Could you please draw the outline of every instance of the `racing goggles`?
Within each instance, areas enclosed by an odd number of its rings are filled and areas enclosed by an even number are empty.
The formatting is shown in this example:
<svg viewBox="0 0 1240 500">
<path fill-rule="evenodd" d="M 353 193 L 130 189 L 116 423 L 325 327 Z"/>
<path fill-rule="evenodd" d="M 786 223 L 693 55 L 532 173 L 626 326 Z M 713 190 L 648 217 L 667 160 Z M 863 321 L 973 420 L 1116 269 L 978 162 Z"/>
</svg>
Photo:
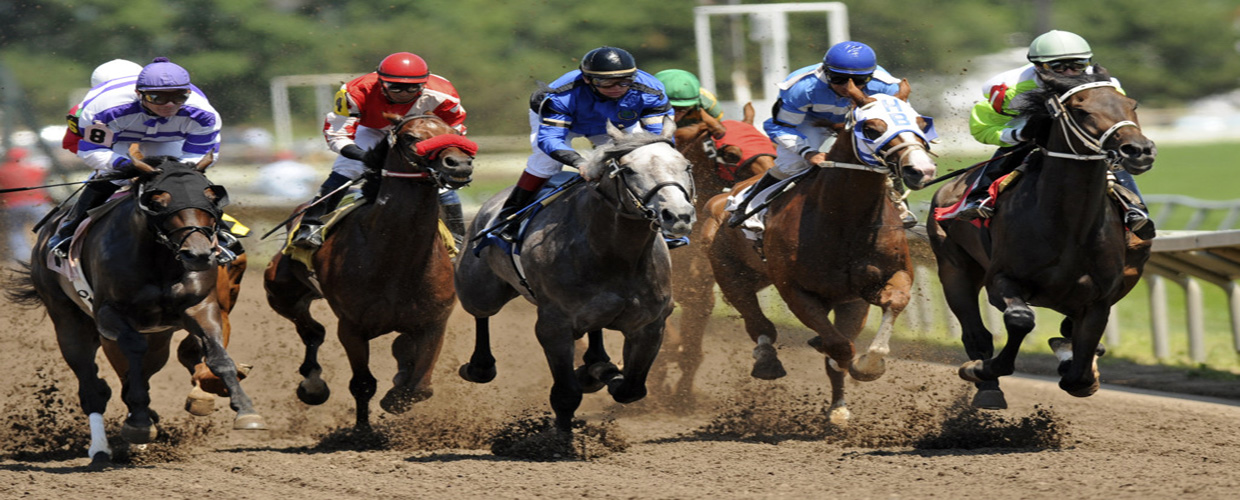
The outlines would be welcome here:
<svg viewBox="0 0 1240 500">
<path fill-rule="evenodd" d="M 626 88 L 632 86 L 633 82 L 633 78 L 592 78 L 591 81 L 593 86 L 600 89 L 604 89 L 618 87 L 622 87 Z"/>
<path fill-rule="evenodd" d="M 408 83 L 386 82 L 382 82 L 386 91 L 392 94 L 399 94 L 403 93 L 414 94 L 419 93 L 424 89 L 424 84 L 418 83 Z"/>
<path fill-rule="evenodd" d="M 1065 60 L 1061 60 L 1044 63 L 1044 67 L 1054 72 L 1059 73 L 1069 70 L 1080 72 L 1084 71 L 1089 66 L 1091 62 L 1089 59 L 1069 59 Z"/>
<path fill-rule="evenodd" d="M 151 104 L 158 105 L 162 105 L 170 103 L 183 104 L 188 100 L 189 95 L 189 91 L 180 92 L 160 91 L 150 91 L 140 93 L 143 100 Z"/>
<path fill-rule="evenodd" d="M 828 81 L 834 85 L 846 85 L 849 80 L 852 80 L 854 84 L 859 87 L 864 85 L 872 79 L 872 74 L 866 74 L 860 75 L 837 73 L 828 73 Z"/>
</svg>

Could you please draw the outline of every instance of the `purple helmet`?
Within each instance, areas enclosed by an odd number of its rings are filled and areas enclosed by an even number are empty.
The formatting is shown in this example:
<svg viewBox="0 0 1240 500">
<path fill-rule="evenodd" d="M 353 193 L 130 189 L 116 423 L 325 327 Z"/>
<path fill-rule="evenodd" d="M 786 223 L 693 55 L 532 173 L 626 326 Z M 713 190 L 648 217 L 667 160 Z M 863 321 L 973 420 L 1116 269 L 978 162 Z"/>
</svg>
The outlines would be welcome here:
<svg viewBox="0 0 1240 500">
<path fill-rule="evenodd" d="M 188 72 L 180 66 L 171 62 L 165 57 L 155 57 L 151 63 L 145 66 L 139 74 L 136 84 L 136 90 L 142 91 L 190 89 L 190 77 Z"/>
</svg>

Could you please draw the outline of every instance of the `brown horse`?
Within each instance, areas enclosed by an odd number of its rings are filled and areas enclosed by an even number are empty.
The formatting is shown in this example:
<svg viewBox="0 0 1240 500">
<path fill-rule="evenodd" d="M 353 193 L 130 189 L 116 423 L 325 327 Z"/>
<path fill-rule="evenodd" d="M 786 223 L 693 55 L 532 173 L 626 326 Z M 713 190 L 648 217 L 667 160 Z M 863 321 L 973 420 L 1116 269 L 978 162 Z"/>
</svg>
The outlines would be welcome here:
<svg viewBox="0 0 1240 500">
<path fill-rule="evenodd" d="M 135 146 L 130 153 L 140 177 L 129 195 L 93 213 L 91 224 L 74 241 L 74 252 L 81 256 L 74 265 L 50 256 L 46 241 L 57 224 L 49 223 L 41 231 L 23 287 L 10 291 L 10 297 L 28 303 L 43 303 L 52 318 L 60 350 L 79 381 L 79 397 L 90 422 L 92 444 L 88 452 L 95 462 L 107 462 L 112 454 L 104 433 L 103 414 L 111 391 L 97 373 L 96 352 L 101 348 L 123 382 L 122 396 L 129 410 L 121 434 L 130 443 L 140 444 L 152 441 L 157 434 L 158 415 L 150 408 L 149 379 L 167 363 L 173 333 L 183 328 L 191 334 L 180 346 L 178 357 L 195 375 L 196 382 L 206 377 L 192 367 L 205 360 L 208 370 L 221 380 L 235 412 L 234 429 L 264 429 L 266 424 L 240 386 L 238 370 L 225 351 L 227 310 L 235 301 L 234 282 L 221 275 L 216 237 L 223 204 L 227 204 L 224 188 L 210 183 L 202 173 L 212 160 L 210 154 L 196 165 L 165 156 L 143 159 Z M 87 285 L 76 285 L 51 267 L 63 265 L 74 266 Z M 217 288 L 222 284 L 229 286 L 227 291 Z"/>
<path fill-rule="evenodd" d="M 1085 397 L 1099 389 L 1095 359 L 1111 307 L 1136 285 L 1149 254 L 1149 243 L 1125 233 L 1121 215 L 1108 196 L 1108 169 L 1118 165 L 1134 175 L 1151 169 L 1156 153 L 1155 144 L 1143 135 L 1137 122 L 1136 101 L 1121 94 L 1104 69 L 1095 65 L 1095 73 L 1071 78 L 1050 72 L 1038 73 L 1046 87 L 1022 94 L 1013 105 L 1030 120 L 1041 162 L 1031 161 L 1023 175 L 1001 195 L 988 229 L 958 220 L 929 221 L 927 227 L 947 302 L 962 326 L 964 346 L 971 360 L 958 370 L 961 377 L 976 384 L 978 391 L 972 404 L 984 408 L 1003 408 L 1007 406 L 997 378 L 1013 373 L 1015 357 L 1024 338 L 1035 326 L 1031 305 L 1050 308 L 1066 316 L 1060 328 L 1063 337 L 1050 340 L 1059 359 L 1060 387 L 1074 396 Z M 995 357 L 992 336 L 980 319 L 977 295 L 983 285 L 987 288 L 989 303 L 1002 311 L 1009 340 Z M 941 187 L 932 201 L 935 208 L 953 206 L 967 190 L 962 177 Z"/>
<path fill-rule="evenodd" d="M 439 187 L 458 188 L 470 183 L 476 146 L 434 115 L 407 116 L 387 115 L 394 126 L 388 141 L 382 141 L 364 158 L 368 169 L 363 195 L 370 203 L 357 208 L 337 223 L 313 257 L 313 270 L 277 252 L 264 274 L 268 303 L 277 313 L 293 321 L 306 349 L 299 371 L 304 378 L 297 388 L 298 399 L 313 406 L 327 401 L 331 391 L 322 379 L 317 353 L 325 338 L 325 328 L 310 315 L 309 305 L 314 300 L 325 297 L 338 319 L 337 335 L 346 352 L 353 374 L 348 387 L 356 402 L 356 428 L 369 428 L 369 403 L 378 388 L 369 368 L 369 341 L 390 331 L 400 332 L 391 349 L 399 364 L 393 387 L 380 401 L 381 408 L 391 413 L 404 413 L 415 403 L 432 396 L 432 371 L 443 343 L 446 324 L 455 302 L 452 261 L 439 229 Z"/>
<path fill-rule="evenodd" d="M 772 283 L 795 316 L 819 335 L 809 343 L 827 356 L 826 371 L 832 386 L 831 421 L 844 426 L 850 416 L 844 401 L 845 372 L 865 382 L 881 377 L 894 321 L 909 302 L 913 271 L 899 211 L 889 199 L 889 174 L 898 173 L 909 187 L 917 189 L 934 176 L 935 166 L 928 153 L 928 141 L 934 137 L 929 120 L 917 114 L 906 101 L 911 87 L 902 80 L 898 96 L 866 96 L 849 81 L 849 95 L 854 105 L 847 124 L 834 126 L 840 137 L 827 154 L 827 160 L 797 179 L 789 191 L 769 204 L 761 254 L 738 228 L 720 227 L 729 214 L 724 210 L 728 195 L 718 195 L 709 202 L 712 218 L 706 222 L 708 237 L 715 232 L 709 254 L 714 274 L 726 300 L 741 313 L 749 337 L 755 342 L 753 377 L 772 380 L 786 374 L 775 353 L 776 328 L 760 309 L 758 292 Z M 882 323 L 867 353 L 854 362 L 854 341 L 862 330 L 871 304 L 883 309 Z M 827 317 L 834 310 L 834 323 Z"/>
<path fill-rule="evenodd" d="M 754 111 L 752 104 L 746 103 L 744 121 L 726 120 L 721 123 L 700 108 L 695 110 L 697 122 L 675 129 L 676 148 L 693 166 L 693 177 L 697 195 L 694 204 L 700 221 L 711 217 L 706 207 L 708 199 L 731 187 L 738 181 L 761 175 L 773 166 L 774 150 L 772 143 L 753 126 Z M 711 242 L 705 238 L 704 225 L 698 223 L 690 235 L 690 245 L 672 252 L 673 274 L 673 297 L 681 309 L 678 329 L 669 321 L 667 338 L 661 359 L 652 375 L 653 380 L 666 380 L 668 365 L 675 364 L 681 373 L 674 387 L 675 400 L 684 403 L 691 402 L 694 379 L 703 359 L 702 342 L 708 322 L 715 305 L 714 280 L 707 253 Z"/>
</svg>

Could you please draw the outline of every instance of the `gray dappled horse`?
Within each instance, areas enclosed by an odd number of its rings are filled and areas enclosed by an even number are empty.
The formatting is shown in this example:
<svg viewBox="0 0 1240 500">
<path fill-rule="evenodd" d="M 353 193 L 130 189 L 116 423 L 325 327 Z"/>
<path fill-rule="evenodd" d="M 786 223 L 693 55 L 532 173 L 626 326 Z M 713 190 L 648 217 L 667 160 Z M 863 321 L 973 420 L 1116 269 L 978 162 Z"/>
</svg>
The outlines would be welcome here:
<svg viewBox="0 0 1240 500">
<path fill-rule="evenodd" d="M 1066 316 L 1060 327 L 1062 337 L 1050 339 L 1051 347 L 1059 357 L 1060 388 L 1079 398 L 1094 394 L 1099 386 L 1095 357 L 1113 304 L 1127 294 L 1139 279 L 1151 245 L 1125 231 L 1120 211 L 1109 195 L 1108 170 L 1117 166 L 1135 175 L 1151 169 L 1157 152 L 1153 142 L 1144 136 L 1137 122 L 1136 101 L 1121 94 L 1104 69 L 1097 65 L 1093 74 L 1062 76 L 1046 70 L 1039 73 L 1046 87 L 1023 94 L 1012 104 L 1027 118 L 1042 156 L 1040 163 L 1032 161 L 1022 176 L 999 196 L 987 229 L 955 218 L 941 223 L 932 219 L 926 224 L 947 302 L 962 326 L 962 340 L 970 360 L 959 368 L 959 375 L 977 386 L 973 406 L 994 409 L 1007 407 L 997 378 L 1014 373 L 1014 361 L 1024 338 L 1034 328 L 1034 314 L 1029 306 L 1047 307 Z M 986 286 L 989 303 L 1002 311 L 1008 339 L 1000 353 L 995 356 L 993 338 L 981 320 L 977 297 L 982 286 Z M 964 175 L 940 188 L 932 202 L 934 208 L 951 207 L 967 192 Z"/>
<path fill-rule="evenodd" d="M 103 414 L 112 391 L 98 373 L 95 354 L 101 348 L 122 381 L 122 397 L 128 408 L 121 435 L 129 443 L 144 444 L 156 439 L 158 416 L 150 407 L 149 379 L 167 363 L 171 338 L 176 330 L 187 330 L 205 356 L 206 365 L 222 381 L 230 397 L 230 407 L 238 413 L 232 428 L 247 430 L 265 429 L 265 422 L 239 384 L 238 368 L 225 351 L 225 311 L 233 301 L 217 288 L 221 282 L 216 235 L 226 195 L 222 186 L 212 184 L 201 172 L 213 161 L 210 154 L 196 165 L 165 156 L 143 159 L 135 146 L 130 153 L 140 178 L 131 190 L 137 193 L 118 201 L 108 212 L 94 215 L 95 220 L 81 237 L 80 271 L 92 289 L 89 314 L 69 294 L 75 290 L 65 277 L 49 268 L 47 240 L 58 224 L 45 224 L 33 253 L 30 274 L 23 288 L 9 293 L 30 303 L 41 302 L 52 318 L 60 350 L 79 381 L 78 396 L 90 422 L 91 444 L 88 452 L 95 462 L 109 462 L 112 453 L 104 431 Z"/>
<path fill-rule="evenodd" d="M 476 346 L 472 358 L 459 372 L 465 379 L 483 384 L 495 377 L 495 361 L 489 346 L 489 319 L 514 298 L 522 296 L 537 306 L 536 336 L 543 348 L 554 379 L 550 397 L 558 429 L 569 431 L 584 390 L 592 392 L 606 385 L 614 400 L 626 404 L 646 396 L 646 377 L 661 345 L 666 319 L 672 309 L 669 251 L 663 238 L 689 235 L 694 223 L 693 184 L 687 160 L 671 145 L 673 125 L 666 119 L 662 137 L 640 131 L 627 136 L 609 124 L 608 131 L 614 142 L 595 150 L 580 171 L 587 182 L 578 183 L 530 218 L 518 257 L 522 273 L 518 273 L 511 257 L 498 245 L 479 247 L 471 236 L 494 224 L 507 192 L 500 192 L 483 205 L 470 228 L 470 241 L 459 258 L 456 276 L 457 295 L 464 309 L 476 318 Z M 621 331 L 624 335 L 623 372 L 610 362 L 601 342 L 603 328 Z M 589 333 L 590 342 L 581 369 L 574 370 L 574 341 Z"/>
<path fill-rule="evenodd" d="M 919 189 L 934 176 L 936 167 L 927 150 L 934 133 L 928 118 L 920 116 L 906 101 L 912 89 L 902 80 L 897 97 L 883 94 L 866 96 L 850 81 L 847 88 L 854 105 L 847 124 L 828 124 L 840 135 L 823 161 L 785 194 L 772 200 L 765 223 L 761 255 L 739 229 L 725 226 L 728 193 L 713 197 L 708 204 L 712 214 L 705 231 L 713 241 L 709 252 L 714 275 L 726 300 L 742 315 L 747 333 L 755 343 L 752 377 L 771 380 L 786 374 L 774 347 L 778 331 L 761 309 L 757 292 L 773 284 L 790 310 L 801 322 L 818 334 L 809 343 L 826 356 L 826 371 L 832 387 L 830 420 L 841 426 L 851 417 L 844 400 L 845 373 L 862 382 L 879 378 L 885 371 L 884 359 L 896 318 L 909 303 L 913 274 L 905 232 L 898 210 L 890 198 L 889 175 L 899 175 L 910 189 Z M 865 324 L 870 305 L 881 307 L 883 313 L 880 326 L 867 352 L 854 360 L 855 342 Z M 755 179 L 737 185 L 753 185 Z"/>
</svg>

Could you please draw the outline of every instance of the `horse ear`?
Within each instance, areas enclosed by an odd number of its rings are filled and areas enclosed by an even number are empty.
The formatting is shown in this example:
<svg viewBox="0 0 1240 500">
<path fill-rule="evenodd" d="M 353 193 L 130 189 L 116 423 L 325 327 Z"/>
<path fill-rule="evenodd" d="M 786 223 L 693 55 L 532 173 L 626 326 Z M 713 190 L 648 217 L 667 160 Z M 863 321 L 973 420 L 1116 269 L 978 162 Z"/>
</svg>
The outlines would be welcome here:
<svg viewBox="0 0 1240 500">
<path fill-rule="evenodd" d="M 676 126 L 674 119 L 669 115 L 665 115 L 663 121 L 663 126 L 661 134 L 661 137 L 666 140 L 674 140 L 674 137 Z M 708 116 L 704 111 L 702 114 L 703 117 Z"/>
<path fill-rule="evenodd" d="M 753 125 L 756 114 L 752 102 L 747 102 L 743 109 L 743 122 L 748 124 Z"/>
<path fill-rule="evenodd" d="M 199 160 L 195 166 L 195 170 L 199 172 L 204 172 L 214 161 L 214 156 L 213 152 L 208 152 L 204 157 Z"/>
<path fill-rule="evenodd" d="M 135 168 L 142 174 L 148 175 L 156 173 L 158 170 L 143 161 L 144 156 L 140 149 L 140 145 L 135 142 L 130 145 L 128 150 L 129 152 L 130 158 Z"/>
<path fill-rule="evenodd" d="M 903 101 L 907 101 L 909 96 L 911 93 L 911 86 L 906 78 L 902 78 L 899 84 L 899 89 L 895 97 Z"/>
<path fill-rule="evenodd" d="M 221 208 L 228 205 L 230 201 L 227 191 L 223 185 L 210 185 L 204 189 L 204 193 L 216 206 Z"/>
<path fill-rule="evenodd" d="M 858 108 L 863 106 L 874 100 L 874 99 L 864 94 L 864 92 L 850 79 L 845 86 L 847 96 L 851 99 Z"/>
<path fill-rule="evenodd" d="M 623 137 L 624 133 L 619 129 L 609 120 L 608 120 L 606 124 L 606 131 L 609 136 L 613 139 L 619 139 Z"/>
</svg>

